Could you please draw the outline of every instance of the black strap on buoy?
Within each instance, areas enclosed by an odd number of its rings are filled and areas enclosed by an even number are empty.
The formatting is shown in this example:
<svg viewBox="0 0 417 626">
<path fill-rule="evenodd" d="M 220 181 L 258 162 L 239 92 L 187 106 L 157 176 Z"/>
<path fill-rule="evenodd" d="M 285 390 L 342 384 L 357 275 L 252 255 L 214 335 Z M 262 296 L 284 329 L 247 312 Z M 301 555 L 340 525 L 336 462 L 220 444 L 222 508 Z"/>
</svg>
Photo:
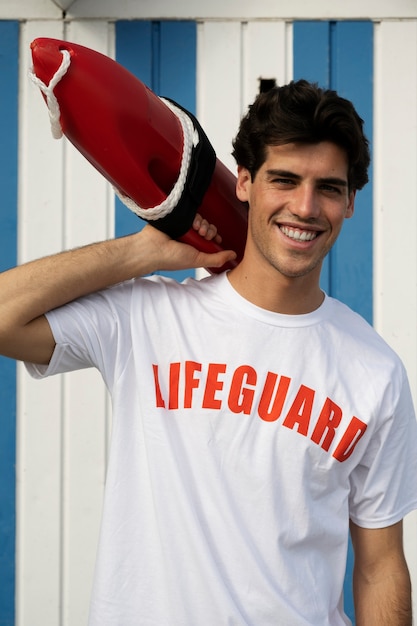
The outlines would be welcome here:
<svg viewBox="0 0 417 626">
<path fill-rule="evenodd" d="M 172 239 L 176 239 L 187 233 L 191 227 L 206 192 L 210 185 L 216 164 L 216 154 L 207 136 L 195 116 L 174 101 L 166 98 L 189 116 L 193 123 L 194 128 L 198 134 L 199 140 L 197 145 L 193 146 L 190 163 L 181 197 L 177 204 L 169 214 L 162 218 L 150 221 L 153 226 L 170 236 Z"/>
</svg>

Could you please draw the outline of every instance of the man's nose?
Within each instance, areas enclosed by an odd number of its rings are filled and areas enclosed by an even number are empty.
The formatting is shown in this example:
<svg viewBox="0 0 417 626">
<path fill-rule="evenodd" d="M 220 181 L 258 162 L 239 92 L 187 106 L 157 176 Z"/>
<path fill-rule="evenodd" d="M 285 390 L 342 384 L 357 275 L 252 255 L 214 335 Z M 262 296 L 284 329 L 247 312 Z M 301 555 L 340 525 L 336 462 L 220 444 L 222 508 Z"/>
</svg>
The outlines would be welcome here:
<svg viewBox="0 0 417 626">
<path fill-rule="evenodd" d="M 305 220 L 318 218 L 320 211 L 320 201 L 316 189 L 308 185 L 300 185 L 297 191 L 292 208 L 292 213 L 300 218 Z"/>
</svg>

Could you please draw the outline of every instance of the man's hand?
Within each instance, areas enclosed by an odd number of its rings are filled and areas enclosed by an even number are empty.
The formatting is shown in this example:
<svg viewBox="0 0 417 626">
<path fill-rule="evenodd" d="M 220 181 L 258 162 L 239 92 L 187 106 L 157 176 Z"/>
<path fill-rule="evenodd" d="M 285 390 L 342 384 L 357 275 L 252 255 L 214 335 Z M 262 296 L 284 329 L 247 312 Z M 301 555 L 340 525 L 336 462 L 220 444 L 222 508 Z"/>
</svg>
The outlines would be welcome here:
<svg viewBox="0 0 417 626">
<path fill-rule="evenodd" d="M 173 240 L 168 236 L 149 225 L 148 225 L 138 234 L 146 237 L 146 244 L 150 246 L 148 261 L 149 259 L 150 266 L 145 273 L 151 273 L 159 270 L 172 271 L 193 268 L 207 267 L 214 268 L 220 268 L 226 263 L 235 259 L 237 255 L 232 251 L 222 251 L 215 253 L 205 253 L 198 250 L 190 245 Z M 208 221 L 197 214 L 193 223 L 193 229 L 203 238 L 208 241 L 212 240 L 219 244 L 222 240 L 215 225 L 209 223 Z"/>
</svg>

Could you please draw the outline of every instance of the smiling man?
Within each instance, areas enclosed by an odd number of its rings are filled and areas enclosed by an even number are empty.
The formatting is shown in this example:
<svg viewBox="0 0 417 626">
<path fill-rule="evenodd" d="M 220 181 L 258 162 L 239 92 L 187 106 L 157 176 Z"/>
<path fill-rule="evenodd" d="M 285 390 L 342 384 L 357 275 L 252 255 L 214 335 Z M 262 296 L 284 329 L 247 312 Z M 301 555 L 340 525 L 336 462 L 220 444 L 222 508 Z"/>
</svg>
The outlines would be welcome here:
<svg viewBox="0 0 417 626">
<path fill-rule="evenodd" d="M 339 626 L 351 624 L 343 609 L 343 586 L 350 529 L 355 555 L 354 586 L 356 626 L 411 626 L 410 578 L 402 547 L 402 518 L 417 505 L 417 428 L 407 376 L 399 358 L 361 317 L 319 289 L 322 263 L 354 209 L 355 195 L 366 183 L 370 155 L 360 119 L 350 101 L 301 80 L 260 95 L 243 118 L 233 148 L 238 167 L 237 196 L 248 205 L 248 232 L 244 258 L 233 270 L 201 280 L 188 279 L 182 284 L 160 276 L 142 277 L 153 272 L 191 267 L 221 267 L 235 255 L 231 250 L 209 255 L 172 239 L 148 225 L 139 233 L 69 251 L 7 271 L 0 276 L 0 353 L 25 361 L 32 376 L 41 377 L 92 366 L 100 371 L 113 399 L 113 430 L 102 525 L 89 622 L 91 626 Z M 215 227 L 196 216 L 194 227 L 204 238 L 218 237 Z"/>
</svg>

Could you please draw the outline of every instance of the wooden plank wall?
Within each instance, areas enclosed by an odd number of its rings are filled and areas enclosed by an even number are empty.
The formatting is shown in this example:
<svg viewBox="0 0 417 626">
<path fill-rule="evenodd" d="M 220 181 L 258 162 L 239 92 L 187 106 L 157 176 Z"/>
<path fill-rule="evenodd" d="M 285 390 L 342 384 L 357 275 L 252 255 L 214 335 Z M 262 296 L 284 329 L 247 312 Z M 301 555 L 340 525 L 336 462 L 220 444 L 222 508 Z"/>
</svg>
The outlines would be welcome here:
<svg viewBox="0 0 417 626">
<path fill-rule="evenodd" d="M 76 373 L 41 382 L 32 381 L 20 365 L 15 379 L 13 364 L 0 362 L 2 410 L 10 429 L 0 437 L 0 461 L 5 463 L 0 494 L 0 549 L 5 548 L 7 591 L 0 593 L 0 625 L 79 626 L 86 623 L 100 519 L 112 411 L 102 382 L 95 372 Z M 137 219 L 120 206 L 115 212 L 113 194 L 105 182 L 67 142 L 52 140 L 46 108 L 38 91 L 28 80 L 30 42 L 37 36 L 64 38 L 89 46 L 142 69 L 149 50 L 123 56 L 129 49 L 129 30 L 136 46 L 146 41 L 137 39 L 138 24 L 123 22 L 133 4 L 102 2 L 102 14 L 97 14 L 98 2 L 76 0 L 64 21 L 53 2 L 30 0 L 23 0 L 20 15 L 14 2 L 0 3 L 0 17 L 6 20 L 4 28 L 14 30 L 13 41 L 20 44 L 20 53 L 8 49 L 7 74 L 4 64 L 0 69 L 10 89 L 4 136 L 0 151 L 0 162 L 11 168 L 2 187 L 8 208 L 2 220 L 15 220 L 14 234 L 2 229 L 0 234 L 11 248 L 1 259 L 1 269 L 13 264 L 16 256 L 21 262 L 70 247 L 122 233 L 136 227 Z M 339 281 L 328 275 L 328 286 L 338 295 L 352 297 L 352 305 L 374 321 L 376 328 L 401 355 L 408 369 L 415 399 L 417 395 L 417 265 L 415 240 L 417 228 L 417 18 L 409 2 L 377 2 L 381 17 L 391 17 L 363 23 L 361 28 L 372 29 L 373 45 L 365 50 L 347 34 L 348 24 L 340 25 L 339 52 L 355 57 L 350 82 L 355 87 L 355 70 L 362 62 L 362 55 L 372 56 L 371 103 L 363 114 L 372 118 L 373 154 L 373 180 L 359 218 L 360 239 L 355 239 L 357 221 L 336 256 L 336 267 L 348 268 Z M 269 1 L 256 6 L 262 20 L 224 16 L 224 3 L 210 3 L 210 12 L 218 11 L 217 20 L 209 16 L 187 24 L 189 43 L 196 47 L 194 57 L 176 61 L 177 66 L 183 65 L 180 94 L 172 95 L 179 77 L 148 64 L 149 80 L 159 81 L 158 88 L 194 109 L 222 160 L 232 168 L 231 141 L 243 112 L 258 91 L 260 78 L 274 78 L 281 84 L 300 71 L 299 56 L 308 39 L 300 38 L 301 29 L 322 29 L 307 49 L 305 59 L 328 51 L 329 20 L 315 25 L 274 18 Z M 406 547 L 410 568 L 417 588 L 417 516 L 410 515 L 406 525 Z M 159 41 L 160 60 L 171 52 L 165 47 L 177 25 L 147 23 L 150 46 Z M 142 2 L 143 17 L 157 6 L 168 18 L 173 4 Z M 10 561 L 16 539 L 16 612 L 11 601 L 15 563 Z M 303 21 L 312 18 L 302 0 L 293 9 Z M 17 410 L 16 481 L 13 474 L 14 418 Z M 314 8 L 328 18 L 331 5 L 324 1 Z M 331 75 L 316 64 L 317 79 L 324 83 Z M 179 2 L 176 17 L 194 17 Z M 349 2 L 350 20 L 359 14 Z M 17 526 L 13 533 L 15 494 Z M 183 81 L 183 77 L 195 72 L 193 80 Z M 350 97 L 361 98 L 364 94 L 352 91 Z M 85 12 L 77 19 L 77 5 Z M 369 14 L 376 8 L 369 2 Z M 342 65 L 343 75 L 350 69 Z"/>
</svg>

